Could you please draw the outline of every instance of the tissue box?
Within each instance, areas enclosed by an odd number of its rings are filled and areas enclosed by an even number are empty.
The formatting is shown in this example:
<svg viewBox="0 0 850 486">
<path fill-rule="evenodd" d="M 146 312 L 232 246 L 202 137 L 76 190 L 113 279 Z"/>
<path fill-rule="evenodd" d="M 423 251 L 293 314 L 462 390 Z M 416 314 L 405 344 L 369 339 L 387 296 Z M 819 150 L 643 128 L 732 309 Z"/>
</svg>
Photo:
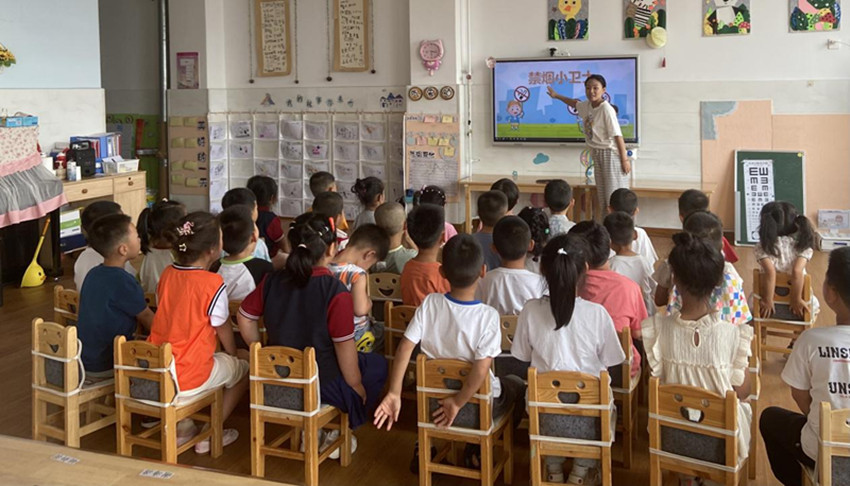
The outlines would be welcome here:
<svg viewBox="0 0 850 486">
<path fill-rule="evenodd" d="M 103 169 L 104 173 L 109 174 L 122 173 L 126 173 L 138 171 L 139 163 L 139 159 L 132 159 L 124 160 L 119 157 L 107 158 L 102 161 Z"/>
<path fill-rule="evenodd" d="M 0 127 L 4 127 L 8 128 L 15 127 L 25 127 L 38 125 L 38 117 L 34 116 L 10 116 L 0 118 Z"/>
</svg>

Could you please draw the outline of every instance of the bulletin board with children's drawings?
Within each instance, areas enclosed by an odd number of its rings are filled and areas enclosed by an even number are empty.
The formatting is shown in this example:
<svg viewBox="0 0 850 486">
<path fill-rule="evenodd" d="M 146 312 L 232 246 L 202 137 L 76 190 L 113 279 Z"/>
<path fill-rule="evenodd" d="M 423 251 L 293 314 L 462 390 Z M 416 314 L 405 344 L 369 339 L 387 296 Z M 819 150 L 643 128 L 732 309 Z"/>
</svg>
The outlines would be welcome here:
<svg viewBox="0 0 850 486">
<path fill-rule="evenodd" d="M 456 202 L 459 196 L 460 160 L 459 153 L 460 127 L 457 115 L 429 114 L 409 114 L 405 114 L 405 162 L 406 186 L 418 189 L 426 185 L 437 185 L 443 188 L 449 202 Z"/>
<path fill-rule="evenodd" d="M 345 200 L 344 211 L 347 219 L 353 220 L 362 209 L 359 202 L 351 189 L 357 178 L 376 176 L 385 182 L 387 200 L 396 200 L 404 195 L 403 160 L 403 119 L 401 114 L 353 112 L 341 113 L 319 113 L 286 112 L 282 113 L 222 113 L 209 115 L 210 207 L 212 211 L 220 211 L 223 194 L 231 188 L 246 186 L 249 178 L 255 175 L 265 175 L 279 181 L 277 215 L 294 218 L 306 211 L 312 203 L 313 197 L 309 187 L 309 179 L 315 172 L 326 171 L 334 174 L 339 192 Z"/>
<path fill-rule="evenodd" d="M 205 116 L 190 116 L 186 117 L 169 117 L 168 141 L 169 151 L 169 161 L 170 193 L 177 195 L 206 195 L 210 185 L 210 180 L 207 121 Z"/>
</svg>

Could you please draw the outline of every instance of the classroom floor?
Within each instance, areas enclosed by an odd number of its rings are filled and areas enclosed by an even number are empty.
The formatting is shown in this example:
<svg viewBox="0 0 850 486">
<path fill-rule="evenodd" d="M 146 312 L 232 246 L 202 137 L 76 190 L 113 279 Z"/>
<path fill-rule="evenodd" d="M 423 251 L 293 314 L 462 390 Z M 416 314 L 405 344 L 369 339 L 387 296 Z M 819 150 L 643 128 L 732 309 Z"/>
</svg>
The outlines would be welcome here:
<svg viewBox="0 0 850 486">
<path fill-rule="evenodd" d="M 34 317 L 53 318 L 52 288 L 55 283 L 73 288 L 71 261 L 64 262 L 65 276 L 38 288 L 27 289 L 5 288 L 5 304 L 0 309 L 0 324 L 3 334 L 0 347 L 0 385 L 4 398 L 0 404 L 0 434 L 29 438 L 31 434 L 31 390 L 30 325 Z M 401 421 L 389 434 L 366 424 L 355 432 L 360 444 L 349 467 L 341 468 L 338 461 L 329 460 L 322 464 L 319 472 L 321 484 L 330 486 L 354 484 L 397 485 L 417 485 L 419 478 L 408 471 L 416 435 L 415 403 L 406 401 L 403 405 Z M 190 450 L 179 457 L 180 463 L 240 474 L 250 474 L 250 431 L 247 395 L 225 426 L 237 428 L 241 434 L 237 442 L 227 447 L 222 457 L 213 461 L 209 455 L 197 455 Z M 632 470 L 626 471 L 614 466 L 613 485 L 643 485 L 649 482 L 646 407 L 641 407 L 638 439 L 635 445 Z M 772 405 L 794 408 L 788 387 L 779 378 L 785 360 L 772 354 L 764 365 L 760 409 Z M 303 466 L 298 462 L 272 458 L 266 462 L 267 479 L 303 485 Z M 515 442 L 515 485 L 529 484 L 529 453 L 527 436 L 520 431 Z M 115 453 L 115 429 L 110 427 L 82 439 L 82 449 Z M 827 253 L 816 252 L 808 267 L 816 294 L 822 303 L 821 287 L 827 264 Z M 763 446 L 760 441 L 757 454 L 758 470 L 756 479 L 747 484 L 762 486 L 779 485 L 770 472 Z M 741 259 L 735 266 L 748 284 L 755 264 L 751 248 L 736 248 Z M 473 481 L 436 475 L 434 481 L 435 485 L 477 484 Z M 652 237 L 659 256 L 666 256 L 671 246 L 669 238 Z M 824 305 L 818 320 L 819 325 L 832 325 L 836 319 L 834 313 Z M 673 476 L 668 476 L 666 484 L 679 484 Z M 615 444 L 614 459 L 619 457 L 619 447 Z M 149 451 L 137 448 L 139 455 Z"/>
</svg>

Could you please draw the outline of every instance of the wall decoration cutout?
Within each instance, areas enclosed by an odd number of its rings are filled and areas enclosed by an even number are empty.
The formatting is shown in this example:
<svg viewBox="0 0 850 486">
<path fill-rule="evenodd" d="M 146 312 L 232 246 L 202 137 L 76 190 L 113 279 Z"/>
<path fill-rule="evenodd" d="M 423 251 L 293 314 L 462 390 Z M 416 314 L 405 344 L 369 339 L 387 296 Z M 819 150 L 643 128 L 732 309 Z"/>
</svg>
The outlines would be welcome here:
<svg viewBox="0 0 850 486">
<path fill-rule="evenodd" d="M 371 57 L 371 49 L 370 0 L 334 0 L 334 8 L 333 12 L 334 24 L 333 34 L 334 46 L 333 62 L 335 71 L 352 72 L 362 72 L 370 69 Z"/>
<path fill-rule="evenodd" d="M 583 40 L 588 38 L 589 24 L 589 5 L 591 0 L 548 0 L 548 40 Z"/>
<path fill-rule="evenodd" d="M 703 0 L 703 35 L 709 37 L 713 36 L 735 34 L 742 35 L 749 34 L 751 30 L 750 6 L 751 0 Z"/>
<path fill-rule="evenodd" d="M 791 32 L 817 32 L 838 30 L 840 26 L 841 15 L 840 0 L 789 0 L 789 28 Z"/>
<path fill-rule="evenodd" d="M 254 22 L 255 44 L 257 64 L 257 76 L 285 76 L 290 74 L 292 67 L 290 12 L 289 0 L 254 0 Z"/>
<path fill-rule="evenodd" d="M 647 37 L 653 28 L 658 27 L 667 28 L 666 19 L 667 14 L 666 9 L 666 0 L 624 0 L 624 38 L 629 39 L 643 38 Z"/>
<path fill-rule="evenodd" d="M 16 58 L 12 52 L 0 42 L 0 72 L 16 63 Z"/>
</svg>

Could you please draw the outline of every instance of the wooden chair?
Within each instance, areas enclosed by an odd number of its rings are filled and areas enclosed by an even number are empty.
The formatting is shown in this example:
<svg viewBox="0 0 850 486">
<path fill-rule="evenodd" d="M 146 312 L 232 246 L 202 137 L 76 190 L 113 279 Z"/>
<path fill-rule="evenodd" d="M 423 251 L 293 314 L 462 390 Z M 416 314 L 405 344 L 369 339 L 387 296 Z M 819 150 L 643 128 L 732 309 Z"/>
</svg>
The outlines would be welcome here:
<svg viewBox="0 0 850 486">
<path fill-rule="evenodd" d="M 820 421 L 818 457 L 816 471 L 803 466 L 803 484 L 823 486 L 842 485 L 847 483 L 850 476 L 850 409 L 832 410 L 830 402 L 821 402 L 820 407 Z"/>
<path fill-rule="evenodd" d="M 438 428 L 432 421 L 432 408 L 435 401 L 454 395 L 461 389 L 471 370 L 471 364 L 463 361 L 438 359 L 430 360 L 423 354 L 419 354 L 416 366 L 417 382 L 418 435 L 420 451 L 430 451 L 435 438 L 448 441 L 432 459 L 428 453 L 419 453 L 419 486 L 431 486 L 433 473 L 438 473 L 478 480 L 485 486 L 491 486 L 500 473 L 504 471 L 504 484 L 511 484 L 513 473 L 512 435 L 513 431 L 512 406 L 500 417 L 493 417 L 490 380 L 486 379 L 479 390 L 460 411 L 452 427 Z M 479 445 L 481 452 L 481 462 L 479 470 L 441 463 L 453 450 L 454 442 Z M 470 419 L 469 427 L 460 423 L 462 414 Z M 502 449 L 498 458 L 494 457 L 494 450 Z"/>
<path fill-rule="evenodd" d="M 761 281 L 764 277 L 758 268 L 753 270 L 753 298 L 752 313 L 754 317 L 756 338 L 759 343 L 760 357 L 762 361 L 766 360 L 767 352 L 775 352 L 787 355 L 791 353 L 791 349 L 782 345 L 778 346 L 768 344 L 768 337 L 780 337 L 790 339 L 792 343 L 804 331 L 812 327 L 813 321 L 811 312 L 813 303 L 811 279 L 811 275 L 805 275 L 802 290 L 802 299 L 809 303 L 809 310 L 805 311 L 803 317 L 799 318 L 790 311 L 792 276 L 787 273 L 777 273 L 774 294 L 774 315 L 766 319 L 760 317 L 761 298 L 759 293 L 762 287 Z"/>
<path fill-rule="evenodd" d="M 78 319 L 79 307 L 79 292 L 72 289 L 66 289 L 60 285 L 54 286 L 54 319 L 56 323 L 66 326 L 69 325 L 76 325 Z"/>
<path fill-rule="evenodd" d="M 399 344 L 399 343 L 415 314 L 417 307 L 411 306 L 397 305 L 392 301 L 385 301 L 385 315 L 387 319 L 385 324 L 384 335 L 384 343 L 385 357 L 390 363 L 390 368 Z M 410 383 L 415 383 L 415 352 L 405 377 L 405 382 Z M 402 392 L 402 398 L 407 399 L 416 400 L 416 395 L 412 391 L 408 390 Z"/>
<path fill-rule="evenodd" d="M 512 373 L 527 382 L 528 368 L 528 363 L 523 362 L 513 357 L 510 352 L 513 340 L 516 333 L 518 318 L 516 315 L 501 315 L 500 320 L 501 346 L 502 353 L 493 361 L 496 376 L 502 377 Z"/>
<path fill-rule="evenodd" d="M 144 296 L 145 301 L 149 308 L 150 308 L 155 311 L 157 307 L 158 299 L 158 297 L 156 293 L 145 293 Z"/>
<path fill-rule="evenodd" d="M 335 449 L 341 449 L 341 465 L 346 468 L 351 462 L 351 434 L 348 416 L 335 407 L 320 404 L 318 374 L 314 348 L 308 347 L 302 351 L 291 348 L 278 346 L 263 348 L 257 342 L 250 346 L 251 460 L 252 476 L 264 477 L 266 456 L 274 456 L 304 461 L 305 481 L 308 486 L 317 486 L 319 482 L 318 467 Z M 340 430 L 339 437 L 323 451 L 319 450 L 320 430 L 324 429 Z M 267 439 L 265 433 L 266 424 L 284 425 L 286 429 L 281 435 L 271 440 Z M 304 434 L 304 449 L 300 450 L 301 430 Z M 288 441 L 289 447 L 281 447 Z"/>
<path fill-rule="evenodd" d="M 603 371 L 599 377 L 583 373 L 555 371 L 538 374 L 536 368 L 529 368 L 528 407 L 530 422 L 531 475 L 532 486 L 554 484 L 542 480 L 543 456 L 554 456 L 599 459 L 601 463 L 602 485 L 608 486 L 612 485 L 611 466 L 611 449 L 614 437 L 611 425 L 613 406 L 608 371 Z M 567 420 L 577 429 L 585 432 L 582 437 L 569 437 L 544 435 L 541 430 L 541 421 Z"/>
<path fill-rule="evenodd" d="M 235 301 L 229 301 L 229 320 L 233 330 L 237 337 L 241 335 L 237 323 L 237 315 L 242 302 L 240 299 Z M 257 324 L 260 337 L 260 341 L 263 345 L 267 345 L 267 331 L 264 325 L 263 317 L 261 316 Z"/>
<path fill-rule="evenodd" d="M 659 385 L 658 377 L 651 377 L 650 384 L 649 433 L 650 445 L 650 486 L 662 486 L 663 471 L 668 470 L 712 480 L 730 486 L 740 484 L 747 461 L 738 462 L 737 424 L 738 399 L 734 391 L 728 391 L 725 397 L 700 388 L 682 385 Z M 687 450 L 680 450 L 676 441 L 688 444 Z"/>
<path fill-rule="evenodd" d="M 370 273 L 368 277 L 368 294 L 373 303 L 372 310 L 372 316 L 378 321 L 385 322 L 389 315 L 386 307 L 386 303 L 390 302 L 398 304 L 402 303 L 401 289 L 400 284 L 400 274 L 385 273 Z"/>
<path fill-rule="evenodd" d="M 222 399 L 222 386 L 192 397 L 179 398 L 170 342 L 157 346 L 145 341 L 126 341 L 125 336 L 116 336 L 114 345 L 116 382 L 117 432 L 117 452 L 124 456 L 131 456 L 133 447 L 137 445 L 161 451 L 161 461 L 176 464 L 179 455 L 203 440 L 211 439 L 211 454 L 214 459 L 222 455 L 222 424 L 223 420 Z M 187 418 L 206 423 L 208 427 L 183 445 L 177 446 L 177 425 L 179 421 Z M 158 418 L 159 424 L 138 434 L 132 432 L 132 414 Z M 211 409 L 208 414 L 200 413 L 207 408 Z"/>
<path fill-rule="evenodd" d="M 622 433 L 623 440 L 622 445 L 622 467 L 630 470 L 634 440 L 636 436 L 638 405 L 638 386 L 640 382 L 640 375 L 631 377 L 631 369 L 634 357 L 630 328 L 626 327 L 618 333 L 622 347 L 626 357 L 622 364 L 616 367 L 616 376 L 612 381 L 612 390 L 614 401 L 619 413 L 617 418 L 616 431 Z"/>
<path fill-rule="evenodd" d="M 748 399 L 752 410 L 751 435 L 751 439 L 750 450 L 748 460 L 748 475 L 749 479 L 755 479 L 757 470 L 758 446 L 758 439 L 760 435 L 759 426 L 760 413 L 759 406 L 759 400 L 761 388 L 760 377 L 760 362 L 758 354 L 758 339 L 753 339 L 751 343 L 751 355 L 749 359 L 748 372 L 750 376 L 751 393 Z"/>
<path fill-rule="evenodd" d="M 95 383 L 86 383 L 84 370 L 80 358 L 82 346 L 77 337 L 77 327 L 45 322 L 40 317 L 32 321 L 32 435 L 35 440 L 57 439 L 67 446 L 79 448 L 81 437 L 116 423 L 115 408 L 106 404 L 114 392 L 114 380 L 110 379 Z M 60 407 L 60 411 L 48 414 L 48 404 Z M 81 421 L 81 414 L 85 416 L 85 421 Z"/>
</svg>

